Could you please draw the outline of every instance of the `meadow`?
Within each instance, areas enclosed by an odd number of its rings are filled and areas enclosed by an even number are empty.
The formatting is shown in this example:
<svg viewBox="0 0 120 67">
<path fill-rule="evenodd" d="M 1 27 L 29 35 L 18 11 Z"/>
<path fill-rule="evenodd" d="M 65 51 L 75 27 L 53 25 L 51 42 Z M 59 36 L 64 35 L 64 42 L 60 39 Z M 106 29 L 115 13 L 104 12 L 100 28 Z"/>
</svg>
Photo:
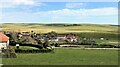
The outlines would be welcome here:
<svg viewBox="0 0 120 67">
<path fill-rule="evenodd" d="M 11 24 L 13 23 L 9 24 L 11 23 L 7 24 L 2 24 L 2 26 L 3 30 L 8 31 L 19 31 L 20 32 L 25 31 L 29 31 L 30 32 L 32 30 L 37 33 L 47 33 L 53 31 L 57 32 L 58 33 L 68 33 L 72 32 L 76 33 L 85 32 L 92 32 L 97 33 L 95 32 L 104 33 L 118 33 L 118 26 L 110 25 L 104 25 L 100 24 L 102 25 L 98 24 L 84 24 L 72 25 L 68 24 L 70 25 L 62 24 L 39 24 L 35 23 L 37 24 L 32 23 L 34 24 L 30 23 L 32 24 L 28 23 L 29 24 L 25 23 L 27 24 L 21 23 L 17 23 Z"/>
<path fill-rule="evenodd" d="M 78 49 L 55 49 L 55 52 L 53 53 L 37 53 L 21 54 L 17 54 L 17 58 L 4 58 L 2 59 L 2 63 L 5 65 L 118 65 L 118 51 L 116 50 L 94 50 L 96 49 L 92 50 Z"/>
</svg>

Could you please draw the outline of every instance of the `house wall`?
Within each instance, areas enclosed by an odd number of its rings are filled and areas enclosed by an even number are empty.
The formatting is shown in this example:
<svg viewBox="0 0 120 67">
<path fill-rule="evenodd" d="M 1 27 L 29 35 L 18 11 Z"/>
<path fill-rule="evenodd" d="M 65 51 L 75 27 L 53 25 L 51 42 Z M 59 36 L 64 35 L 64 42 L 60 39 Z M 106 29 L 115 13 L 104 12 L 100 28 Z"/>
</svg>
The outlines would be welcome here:
<svg viewBox="0 0 120 67">
<path fill-rule="evenodd" d="M 9 46 L 9 39 L 7 42 L 1 43 L 0 44 L 0 51 L 2 48 L 7 49 L 7 46 Z"/>
<path fill-rule="evenodd" d="M 0 43 L 0 49 L 4 48 L 5 50 L 7 47 L 7 43 Z"/>
</svg>

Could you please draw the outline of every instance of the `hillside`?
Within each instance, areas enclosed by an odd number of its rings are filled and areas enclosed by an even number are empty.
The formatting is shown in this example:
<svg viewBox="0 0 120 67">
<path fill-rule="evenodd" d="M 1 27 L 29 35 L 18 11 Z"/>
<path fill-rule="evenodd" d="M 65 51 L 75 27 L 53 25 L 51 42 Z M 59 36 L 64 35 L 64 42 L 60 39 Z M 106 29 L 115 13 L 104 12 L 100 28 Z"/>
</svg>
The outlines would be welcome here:
<svg viewBox="0 0 120 67">
<path fill-rule="evenodd" d="M 34 24 L 30 23 L 31 24 L 20 23 L 16 23 L 14 24 L 11 23 L 7 24 L 2 24 L 2 26 L 3 30 L 8 31 L 31 31 L 32 30 L 39 33 L 46 33 L 52 31 L 56 31 L 57 33 L 61 33 L 76 32 L 93 32 L 108 33 L 117 33 L 118 32 L 117 29 L 118 31 L 118 26 L 110 25 L 106 25 L 92 24 L 36 24 L 38 23 Z"/>
</svg>

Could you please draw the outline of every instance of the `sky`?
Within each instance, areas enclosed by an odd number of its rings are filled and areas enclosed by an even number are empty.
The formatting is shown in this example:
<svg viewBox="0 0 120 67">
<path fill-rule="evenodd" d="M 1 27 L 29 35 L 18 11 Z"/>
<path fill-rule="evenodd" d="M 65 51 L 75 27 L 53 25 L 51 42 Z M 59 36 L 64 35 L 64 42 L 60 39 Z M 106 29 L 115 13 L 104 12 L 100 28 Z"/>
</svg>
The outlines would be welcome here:
<svg viewBox="0 0 120 67">
<path fill-rule="evenodd" d="M 81 24 L 113 24 L 117 25 L 118 23 L 118 2 L 42 2 L 39 0 L 1 0 L 0 3 L 0 23 L 46 23 L 66 23 L 72 24 L 74 23 L 79 24 L 83 23 Z"/>
</svg>

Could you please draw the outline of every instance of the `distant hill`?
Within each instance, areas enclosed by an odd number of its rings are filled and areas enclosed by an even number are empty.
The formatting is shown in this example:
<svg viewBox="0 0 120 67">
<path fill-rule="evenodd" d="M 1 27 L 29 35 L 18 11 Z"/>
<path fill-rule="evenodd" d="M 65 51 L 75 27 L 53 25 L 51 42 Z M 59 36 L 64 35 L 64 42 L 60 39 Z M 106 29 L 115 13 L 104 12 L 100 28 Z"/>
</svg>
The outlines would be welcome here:
<svg viewBox="0 0 120 67">
<path fill-rule="evenodd" d="M 53 31 L 60 33 L 76 32 L 93 32 L 108 33 L 117 33 L 118 31 L 118 25 L 110 25 L 96 24 L 46 24 L 32 23 L 9 23 L 5 24 L 2 24 L 2 26 L 3 30 L 8 31 L 31 31 L 32 30 L 39 33 L 44 33 L 48 32 Z"/>
</svg>

